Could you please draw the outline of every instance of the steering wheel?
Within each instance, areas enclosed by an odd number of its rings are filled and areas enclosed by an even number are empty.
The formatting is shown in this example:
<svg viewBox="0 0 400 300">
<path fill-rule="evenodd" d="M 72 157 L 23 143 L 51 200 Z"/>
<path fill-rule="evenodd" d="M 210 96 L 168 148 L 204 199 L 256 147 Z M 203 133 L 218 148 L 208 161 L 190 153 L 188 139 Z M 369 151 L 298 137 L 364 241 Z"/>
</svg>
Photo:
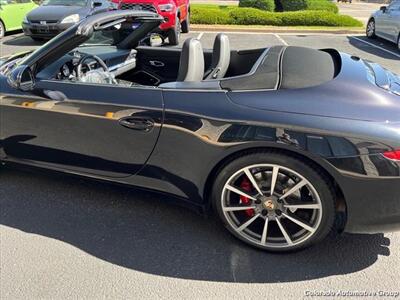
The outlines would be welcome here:
<svg viewBox="0 0 400 300">
<path fill-rule="evenodd" d="M 104 72 L 108 73 L 109 71 L 108 67 L 103 60 L 99 57 L 95 55 L 85 55 L 79 60 L 76 71 L 77 75 L 77 79 L 80 80 L 84 77 L 85 74 L 83 73 L 82 68 L 86 60 L 91 59 L 95 60 L 100 66 L 103 70 Z M 90 72 L 90 68 L 88 65 L 89 70 Z"/>
</svg>

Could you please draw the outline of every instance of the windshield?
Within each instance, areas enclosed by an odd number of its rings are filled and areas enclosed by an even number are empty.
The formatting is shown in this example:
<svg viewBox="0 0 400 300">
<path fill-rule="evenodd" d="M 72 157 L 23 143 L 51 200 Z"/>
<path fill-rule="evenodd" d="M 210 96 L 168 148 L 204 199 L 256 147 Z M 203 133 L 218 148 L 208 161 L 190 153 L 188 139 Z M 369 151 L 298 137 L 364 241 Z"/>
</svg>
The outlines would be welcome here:
<svg viewBox="0 0 400 300">
<path fill-rule="evenodd" d="M 42 5 L 47 6 L 51 6 L 49 5 L 56 6 L 79 6 L 83 7 L 87 5 L 88 0 L 44 0 L 42 4 Z"/>
<path fill-rule="evenodd" d="M 129 36 L 139 27 L 140 27 L 141 23 L 137 22 L 133 22 L 128 20 L 120 24 L 113 25 L 109 27 L 94 32 L 90 38 L 83 44 L 79 47 L 92 46 L 97 46 L 102 45 L 113 46 L 118 44 Z"/>
</svg>

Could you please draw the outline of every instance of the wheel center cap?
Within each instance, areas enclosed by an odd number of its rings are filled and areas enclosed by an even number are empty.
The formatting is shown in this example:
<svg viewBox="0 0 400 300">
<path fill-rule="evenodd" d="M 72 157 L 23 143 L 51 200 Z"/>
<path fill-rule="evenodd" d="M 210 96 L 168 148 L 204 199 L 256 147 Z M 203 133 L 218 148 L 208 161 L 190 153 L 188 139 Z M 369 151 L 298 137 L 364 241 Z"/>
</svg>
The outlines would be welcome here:
<svg viewBox="0 0 400 300">
<path fill-rule="evenodd" d="M 267 200 L 263 202 L 263 207 L 268 210 L 270 211 L 275 209 L 275 205 L 273 201 L 274 200 Z"/>
</svg>

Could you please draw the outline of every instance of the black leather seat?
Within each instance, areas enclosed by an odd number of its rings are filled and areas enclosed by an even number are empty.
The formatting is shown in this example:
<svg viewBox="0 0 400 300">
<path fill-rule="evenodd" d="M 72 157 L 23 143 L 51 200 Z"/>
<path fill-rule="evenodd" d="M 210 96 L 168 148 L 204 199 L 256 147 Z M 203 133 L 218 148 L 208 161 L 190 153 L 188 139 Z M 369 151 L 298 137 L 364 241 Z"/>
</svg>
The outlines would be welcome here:
<svg viewBox="0 0 400 300">
<path fill-rule="evenodd" d="M 202 47 L 200 41 L 193 38 L 189 38 L 184 42 L 181 54 L 178 74 L 177 81 L 180 82 L 191 82 L 202 81 L 204 76 L 204 55 Z"/>
<path fill-rule="evenodd" d="M 228 69 L 230 62 L 230 45 L 228 36 L 224 34 L 220 33 L 216 37 L 214 41 L 211 67 L 206 74 L 205 79 L 217 79 L 224 78 Z"/>
</svg>

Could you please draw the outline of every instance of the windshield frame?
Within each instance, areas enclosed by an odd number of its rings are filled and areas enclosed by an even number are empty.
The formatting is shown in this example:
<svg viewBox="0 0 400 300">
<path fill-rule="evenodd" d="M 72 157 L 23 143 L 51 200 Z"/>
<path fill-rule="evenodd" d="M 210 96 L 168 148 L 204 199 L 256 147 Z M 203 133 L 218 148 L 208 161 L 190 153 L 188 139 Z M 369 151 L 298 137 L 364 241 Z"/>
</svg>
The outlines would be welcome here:
<svg viewBox="0 0 400 300">
<path fill-rule="evenodd" d="M 117 21 L 123 23 L 129 18 L 142 24 L 118 44 L 114 46 L 124 49 L 134 49 L 144 37 L 151 32 L 163 22 L 163 18 L 158 14 L 150 12 L 130 10 L 115 10 L 97 14 L 84 19 L 49 41 L 18 62 L 18 65 L 26 65 L 31 67 L 33 73 L 36 74 L 61 57 L 87 41 L 92 36 L 95 31 L 105 28 L 110 24 L 117 25 Z"/>
</svg>

